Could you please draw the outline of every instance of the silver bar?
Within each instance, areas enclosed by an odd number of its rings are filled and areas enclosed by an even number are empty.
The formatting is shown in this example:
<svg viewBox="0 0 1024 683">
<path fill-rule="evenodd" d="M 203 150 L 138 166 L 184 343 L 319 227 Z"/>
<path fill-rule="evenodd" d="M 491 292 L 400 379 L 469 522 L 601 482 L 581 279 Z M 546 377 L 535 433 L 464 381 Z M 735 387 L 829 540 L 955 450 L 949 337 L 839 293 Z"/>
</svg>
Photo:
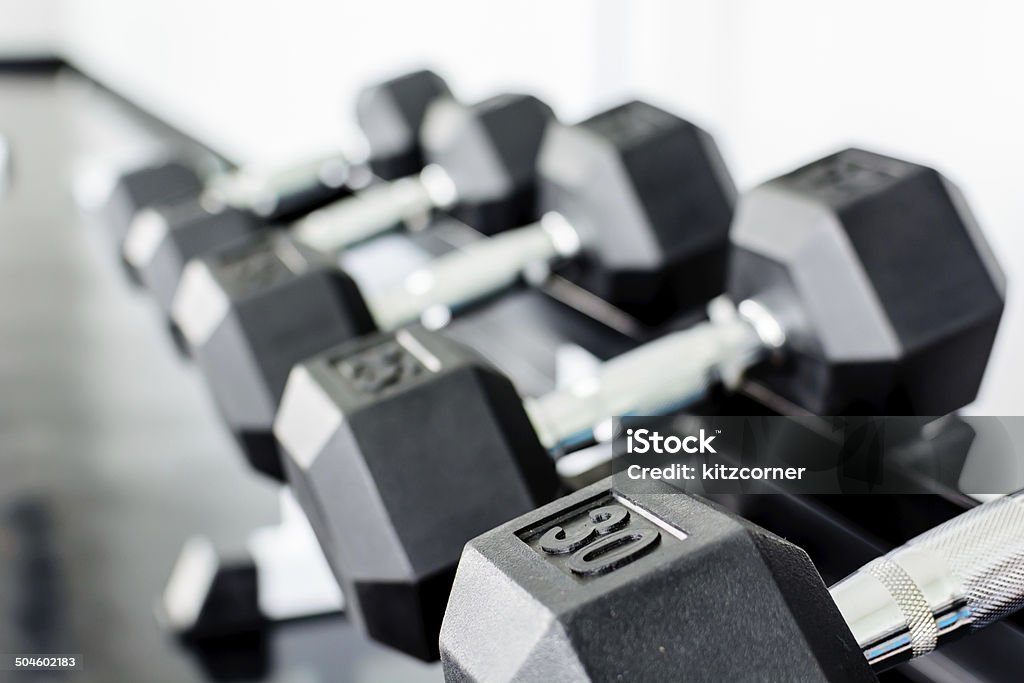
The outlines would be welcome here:
<svg viewBox="0 0 1024 683">
<path fill-rule="evenodd" d="M 721 381 L 731 383 L 747 368 L 766 356 L 774 347 L 758 331 L 754 324 L 725 299 L 718 299 L 710 306 L 711 320 L 676 333 L 672 333 L 604 363 L 593 376 L 538 398 L 525 400 L 527 412 L 542 444 L 555 453 L 592 438 L 596 429 L 616 416 L 661 414 L 683 407 L 701 398 L 714 383 Z"/>
<path fill-rule="evenodd" d="M 266 173 L 262 173 L 243 170 L 218 176 L 210 181 L 210 186 L 204 194 L 204 200 L 252 210 L 261 215 L 269 214 L 275 210 L 278 198 L 321 183 L 329 187 L 340 187 L 348 180 L 350 166 L 342 155 L 336 153 L 310 160 L 305 163 Z"/>
<path fill-rule="evenodd" d="M 439 258 L 409 275 L 397 286 L 369 296 L 367 302 L 378 326 L 384 329 L 392 329 L 421 318 L 431 327 L 430 320 L 446 322 L 452 312 L 462 306 L 512 286 L 530 268 L 536 264 L 546 265 L 556 258 L 573 256 L 580 250 L 580 243 L 576 231 L 560 216 L 550 213 L 537 223 L 474 242 L 459 250 Z"/>
<path fill-rule="evenodd" d="M 984 627 L 1020 609 L 1024 604 L 1024 491 L 981 505 L 919 536 L 897 549 L 865 566 L 830 589 L 836 604 L 872 666 L 880 670 L 932 651 L 949 640 Z"/>
<path fill-rule="evenodd" d="M 370 187 L 355 196 L 314 212 L 294 224 L 294 237 L 320 251 L 333 252 L 379 235 L 402 223 L 419 221 L 433 210 L 450 208 L 456 201 L 454 185 L 443 170 L 436 166 L 430 166 L 418 175 Z"/>
</svg>

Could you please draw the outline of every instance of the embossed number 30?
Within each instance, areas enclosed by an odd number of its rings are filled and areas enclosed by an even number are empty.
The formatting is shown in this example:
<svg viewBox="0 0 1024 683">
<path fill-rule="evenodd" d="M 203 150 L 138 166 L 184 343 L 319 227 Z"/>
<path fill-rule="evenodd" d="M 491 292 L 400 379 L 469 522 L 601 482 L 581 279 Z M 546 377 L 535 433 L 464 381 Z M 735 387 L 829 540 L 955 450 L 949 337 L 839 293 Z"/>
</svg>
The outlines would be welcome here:
<svg viewBox="0 0 1024 683">
<path fill-rule="evenodd" d="M 588 514 L 590 524 L 585 525 L 570 537 L 561 526 L 553 527 L 543 534 L 539 542 L 541 549 L 552 555 L 562 555 L 573 553 L 567 564 L 569 570 L 578 575 L 588 577 L 607 573 L 628 564 L 653 549 L 660 541 L 660 532 L 655 529 L 630 530 L 625 528 L 629 524 L 630 514 L 628 510 L 618 505 L 609 505 L 593 509 Z"/>
</svg>

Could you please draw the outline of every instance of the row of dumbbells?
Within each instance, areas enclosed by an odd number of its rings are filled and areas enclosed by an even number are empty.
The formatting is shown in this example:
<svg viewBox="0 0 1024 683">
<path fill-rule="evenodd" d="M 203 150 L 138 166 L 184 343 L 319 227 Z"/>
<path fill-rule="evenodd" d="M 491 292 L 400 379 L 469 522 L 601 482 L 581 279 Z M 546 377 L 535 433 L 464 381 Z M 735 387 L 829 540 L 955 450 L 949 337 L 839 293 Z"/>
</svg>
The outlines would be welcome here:
<svg viewBox="0 0 1024 683">
<path fill-rule="evenodd" d="M 188 166 L 172 161 L 122 175 L 110 196 L 105 215 L 129 271 L 150 289 L 205 377 L 226 422 L 255 469 L 288 483 L 310 521 L 356 621 L 371 638 L 427 660 L 441 655 L 451 680 L 658 680 L 679 674 L 699 649 L 709 656 L 693 680 L 741 680 L 872 680 L 868 662 L 895 662 L 935 646 L 870 581 L 919 580 L 897 557 L 828 593 L 802 551 L 719 509 L 678 493 L 633 500 L 607 480 L 559 499 L 569 487 L 555 461 L 604 438 L 600 429 L 612 417 L 682 411 L 718 386 L 730 392 L 749 382 L 796 410 L 817 414 L 947 415 L 975 398 L 1003 308 L 1004 286 L 999 267 L 957 189 L 931 168 L 861 150 L 845 149 L 761 185 L 738 198 L 711 135 L 684 119 L 646 103 L 630 102 L 568 126 L 535 97 L 508 94 L 465 105 L 431 72 L 419 72 L 365 89 L 356 110 L 371 153 L 366 163 L 331 157 L 258 181 L 242 171 L 203 180 Z M 523 284 L 541 287 L 554 275 L 636 323 L 642 342 L 580 381 L 545 395 L 522 397 L 507 376 L 441 330 L 451 317 Z M 338 264 L 341 251 L 400 228 L 430 229 L 433 212 L 446 212 L 471 226 L 481 237 L 383 286 L 365 292 Z M 987 621 L 962 610 L 941 613 L 939 636 Z M 1021 566 L 1021 541 L 1010 534 L 998 548 Z M 862 621 L 852 616 L 871 598 L 880 610 Z M 679 322 L 706 305 L 705 319 L 680 330 Z M 1021 515 L 1012 496 L 999 505 L 1001 515 Z"/>
</svg>

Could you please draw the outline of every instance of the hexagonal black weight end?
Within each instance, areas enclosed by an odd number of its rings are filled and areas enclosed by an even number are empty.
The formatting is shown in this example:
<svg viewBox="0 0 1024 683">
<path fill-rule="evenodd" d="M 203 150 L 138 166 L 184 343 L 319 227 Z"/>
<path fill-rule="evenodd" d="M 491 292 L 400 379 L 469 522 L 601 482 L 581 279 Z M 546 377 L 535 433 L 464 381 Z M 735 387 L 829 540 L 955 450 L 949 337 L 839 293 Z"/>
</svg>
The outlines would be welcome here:
<svg viewBox="0 0 1024 683">
<path fill-rule="evenodd" d="M 705 303 L 724 290 L 729 230 L 735 199 L 735 188 L 713 138 L 696 125 L 647 103 L 635 101 L 612 108 L 574 126 L 552 125 L 540 153 L 540 211 L 556 211 L 565 217 L 581 234 L 585 247 L 584 257 L 562 274 L 614 305 L 648 323 L 655 324 Z"/>
<path fill-rule="evenodd" d="M 856 149 L 848 149 L 820 160 L 754 189 L 740 201 L 732 233 L 735 248 L 728 289 L 734 299 L 754 298 L 770 310 L 787 329 L 787 360 L 783 365 L 758 367 L 751 375 L 782 396 L 817 414 L 892 414 L 945 415 L 975 399 L 1004 306 L 1004 280 L 996 260 L 958 190 L 934 169 Z"/>
<path fill-rule="evenodd" d="M 471 538 L 554 497 L 558 483 L 552 459 L 538 441 L 519 398 L 510 381 L 473 352 L 443 336 L 415 327 L 346 344 L 303 363 L 290 377 L 275 426 L 291 484 L 312 525 L 343 588 L 357 622 L 373 638 L 423 659 L 436 658 L 438 629 L 454 571 L 464 544 Z"/>
<path fill-rule="evenodd" d="M 263 221 L 249 211 L 226 207 L 211 212 L 197 200 L 187 200 L 178 203 L 150 208 L 140 214 L 132 225 L 128 243 L 136 245 L 139 253 L 135 254 L 133 260 L 143 283 L 153 294 L 160 307 L 169 314 L 186 264 L 193 259 L 222 248 L 245 236 L 256 233 L 267 226 Z"/>
<path fill-rule="evenodd" d="M 417 173 L 424 165 L 420 134 L 426 112 L 431 103 L 440 98 L 451 98 L 451 92 L 442 77 L 428 70 L 420 70 L 367 88 L 360 92 L 356 105 L 357 119 L 370 147 L 370 165 L 375 174 L 384 179 L 394 179 Z"/>
<path fill-rule="evenodd" d="M 102 210 L 103 220 L 108 224 L 119 249 L 137 212 L 146 207 L 178 201 L 200 195 L 203 189 L 202 181 L 193 169 L 181 162 L 170 160 L 124 173 L 117 180 Z"/>
<path fill-rule="evenodd" d="M 376 330 L 357 285 L 326 256 L 296 243 L 283 234 L 267 233 L 242 239 L 188 266 L 175 302 L 175 320 L 182 331 L 226 421 L 255 468 L 271 476 L 280 476 L 281 471 L 272 434 L 273 419 L 290 370 L 304 359 L 340 343 Z"/>
<path fill-rule="evenodd" d="M 430 107 L 424 127 L 423 143 L 427 161 L 442 166 L 457 188 L 458 204 L 452 213 L 486 235 L 526 224 L 536 218 L 537 160 L 543 138 L 554 117 L 551 108 L 533 96 L 517 94 L 504 94 L 493 97 L 469 107 L 450 100 L 440 100 Z"/>
<path fill-rule="evenodd" d="M 683 680 L 712 683 L 727 681 L 783 681 L 869 683 L 877 680 L 807 555 L 801 549 L 707 502 L 663 486 L 629 499 L 613 490 L 610 480 L 604 480 L 481 536 L 466 546 L 442 628 L 441 647 L 446 680 L 503 682 Z"/>
</svg>

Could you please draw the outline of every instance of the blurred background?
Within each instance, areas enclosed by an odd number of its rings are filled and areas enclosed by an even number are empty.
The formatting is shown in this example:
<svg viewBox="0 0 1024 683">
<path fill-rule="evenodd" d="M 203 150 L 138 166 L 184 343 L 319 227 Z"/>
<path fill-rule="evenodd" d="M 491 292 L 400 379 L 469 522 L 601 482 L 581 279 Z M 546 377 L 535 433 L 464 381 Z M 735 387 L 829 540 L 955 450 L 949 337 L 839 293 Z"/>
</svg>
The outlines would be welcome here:
<svg viewBox="0 0 1024 683">
<path fill-rule="evenodd" d="M 277 165 L 340 149 L 358 154 L 361 144 L 352 113 L 359 86 L 424 65 L 444 75 L 458 96 L 472 101 L 506 89 L 536 93 L 572 122 L 624 98 L 642 97 L 695 120 L 714 134 L 741 190 L 844 145 L 861 145 L 936 166 L 962 187 L 1010 280 L 1006 312 L 981 395 L 967 413 L 1024 416 L 1020 340 L 1024 338 L 1024 305 L 1014 286 L 1024 281 L 1023 90 L 1024 8 L 998 0 L 925 0 L 834 2 L 815 0 L 520 0 L 516 2 L 379 0 L 358 3 L 336 0 L 0 0 L 0 64 L 16 67 L 0 72 L 0 412 L 0 652 L 86 652 L 86 670 L 73 681 L 206 680 L 210 670 L 229 671 L 228 679 L 255 679 L 222 660 L 195 665 L 173 651 L 153 620 L 152 606 L 185 539 L 199 531 L 230 551 L 240 549 L 249 530 L 278 517 L 276 490 L 247 470 L 219 423 L 198 377 L 173 352 L 148 300 L 126 288 L 105 240 L 82 225 L 69 191 L 80 161 L 100 156 L 129 166 L 171 141 L 196 141 L 236 164 Z M 440 671 L 363 643 L 342 619 L 323 626 L 299 625 L 258 646 L 278 663 L 272 681 L 440 681 Z M 19 66 L 60 58 L 86 76 L 25 74 Z M 3 195 L 5 140 L 10 149 L 11 191 Z"/>
</svg>

